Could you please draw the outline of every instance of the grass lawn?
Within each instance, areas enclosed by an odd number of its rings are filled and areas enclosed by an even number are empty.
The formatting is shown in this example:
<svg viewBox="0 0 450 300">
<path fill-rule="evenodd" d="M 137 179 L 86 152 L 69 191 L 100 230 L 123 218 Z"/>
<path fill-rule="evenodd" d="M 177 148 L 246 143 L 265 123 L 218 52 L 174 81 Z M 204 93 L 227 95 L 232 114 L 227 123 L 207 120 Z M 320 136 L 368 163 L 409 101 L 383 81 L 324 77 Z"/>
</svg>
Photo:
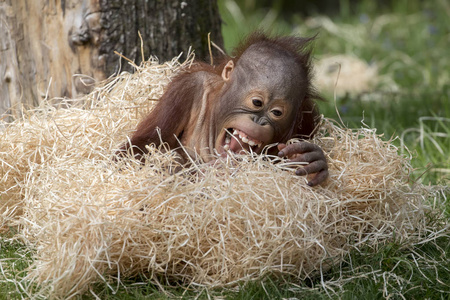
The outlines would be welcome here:
<svg viewBox="0 0 450 300">
<path fill-rule="evenodd" d="M 114 293 L 103 285 L 94 286 L 94 292 L 102 299 L 152 299 L 191 298 L 206 299 L 212 297 L 227 299 L 376 299 L 388 297 L 395 299 L 450 299 L 450 244 L 448 223 L 450 210 L 449 198 L 450 165 L 450 2 L 443 0 L 421 1 L 394 1 L 391 8 L 376 8 L 379 2 L 364 0 L 351 6 L 344 0 L 341 10 L 332 17 L 301 18 L 295 15 L 284 16 L 277 5 L 263 9 L 252 6 L 254 1 L 242 1 L 245 5 L 238 6 L 234 0 L 219 0 L 221 11 L 225 24 L 223 28 L 226 50 L 231 49 L 242 36 L 256 28 L 269 28 L 275 33 L 309 35 L 318 34 L 314 54 L 319 58 L 333 54 L 351 54 L 370 64 L 377 66 L 381 80 L 369 91 L 357 94 L 348 93 L 334 97 L 333 93 L 325 93 L 326 102 L 320 103 L 321 112 L 327 117 L 338 119 L 337 110 L 344 124 L 350 128 L 365 126 L 375 128 L 387 138 L 398 136 L 396 143 L 400 146 L 406 146 L 413 157 L 412 163 L 416 170 L 411 175 L 411 181 L 438 186 L 447 186 L 442 193 L 441 201 L 448 200 L 441 205 L 445 212 L 443 219 L 429 215 L 430 222 L 441 222 L 446 228 L 441 236 L 410 247 L 394 242 L 374 248 L 366 248 L 355 251 L 341 264 L 333 267 L 323 278 L 318 277 L 306 282 L 288 278 L 276 278 L 270 277 L 230 290 L 187 291 L 182 288 L 169 288 L 165 294 L 152 284 L 138 284 L 140 278 L 132 279 Z M 10 237 L 3 234 L 0 243 L 0 299 L 21 298 L 12 279 L 23 276 L 21 272 L 29 264 L 29 255 L 23 244 L 8 241 Z M 92 299 L 92 295 L 88 293 L 82 299 Z"/>
</svg>

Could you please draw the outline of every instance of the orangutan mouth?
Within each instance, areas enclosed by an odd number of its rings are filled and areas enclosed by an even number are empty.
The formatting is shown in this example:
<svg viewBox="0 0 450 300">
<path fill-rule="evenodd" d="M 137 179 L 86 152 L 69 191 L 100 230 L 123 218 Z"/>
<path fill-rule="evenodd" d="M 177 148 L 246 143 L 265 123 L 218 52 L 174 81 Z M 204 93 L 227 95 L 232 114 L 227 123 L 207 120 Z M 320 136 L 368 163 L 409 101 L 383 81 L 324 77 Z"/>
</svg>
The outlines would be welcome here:
<svg viewBox="0 0 450 300">
<path fill-rule="evenodd" d="M 242 150 L 250 151 L 250 149 L 253 151 L 262 146 L 263 142 L 252 138 L 242 131 L 237 129 L 231 128 L 227 129 L 227 133 L 225 137 L 225 142 L 223 147 L 225 151 L 230 151 L 237 153 Z"/>
</svg>

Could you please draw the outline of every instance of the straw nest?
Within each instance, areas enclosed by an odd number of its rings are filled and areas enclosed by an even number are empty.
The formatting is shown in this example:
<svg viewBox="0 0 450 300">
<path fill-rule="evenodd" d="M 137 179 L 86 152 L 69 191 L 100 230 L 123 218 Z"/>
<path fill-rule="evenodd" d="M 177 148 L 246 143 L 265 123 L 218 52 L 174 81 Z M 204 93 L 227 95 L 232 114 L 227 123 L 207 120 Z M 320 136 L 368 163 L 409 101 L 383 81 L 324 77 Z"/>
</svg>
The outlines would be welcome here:
<svg viewBox="0 0 450 300">
<path fill-rule="evenodd" d="M 324 118 L 319 132 L 312 142 L 322 146 L 326 153 L 330 168 L 330 178 L 323 186 L 309 187 L 305 178 L 294 175 L 285 162 L 275 164 L 262 156 L 242 155 L 208 164 L 195 161 L 190 167 L 174 172 L 178 166 L 175 153 L 150 146 L 146 164 L 142 166 L 132 159 L 112 160 L 113 153 L 161 95 L 171 77 L 181 66 L 175 61 L 161 65 L 149 60 L 132 74 L 124 73 L 113 78 L 82 99 L 58 108 L 46 104 L 6 127 L 0 134 L 0 176 L 1 224 L 4 228 L 18 224 L 21 236 L 34 252 L 33 263 L 19 286 L 34 296 L 68 297 L 85 292 L 92 283 L 104 280 L 112 288 L 124 278 L 140 274 L 158 284 L 182 284 L 186 286 L 222 286 L 259 278 L 268 272 L 288 274 L 303 278 L 322 272 L 345 256 L 351 248 L 364 244 L 377 244 L 395 237 L 401 240 L 414 239 L 423 227 L 423 195 L 410 189 L 406 183 L 410 169 L 409 160 L 399 155 L 396 147 L 389 141 L 382 140 L 373 129 L 348 130 Z"/>
</svg>

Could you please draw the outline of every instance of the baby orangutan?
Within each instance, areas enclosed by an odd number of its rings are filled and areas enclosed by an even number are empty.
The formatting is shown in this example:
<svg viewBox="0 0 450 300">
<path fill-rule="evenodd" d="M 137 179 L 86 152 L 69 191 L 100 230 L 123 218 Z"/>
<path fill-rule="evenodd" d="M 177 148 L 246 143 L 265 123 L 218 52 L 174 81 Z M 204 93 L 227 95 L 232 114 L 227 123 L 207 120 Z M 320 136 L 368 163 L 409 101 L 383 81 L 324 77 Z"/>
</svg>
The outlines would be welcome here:
<svg viewBox="0 0 450 300">
<path fill-rule="evenodd" d="M 183 71 L 173 79 L 162 97 L 148 116 L 142 120 L 128 142 L 123 145 L 120 151 L 125 153 L 132 147 L 135 154 L 140 155 L 146 152 L 145 146 L 151 144 L 159 145 L 164 140 L 172 150 L 178 147 L 180 142 L 192 156 L 198 155 L 206 162 L 231 152 L 250 151 L 254 153 L 261 153 L 264 147 L 277 142 L 279 147 L 269 149 L 269 153 L 288 158 L 294 162 L 306 162 L 306 165 L 295 170 L 297 175 L 315 174 L 310 177 L 308 184 L 312 186 L 322 183 L 328 177 L 328 167 L 323 151 L 319 146 L 303 141 L 286 146 L 285 142 L 294 137 L 310 138 L 316 126 L 318 114 L 314 101 L 319 98 L 311 84 L 311 63 L 310 52 L 306 48 L 311 39 L 292 37 L 278 37 L 272 38 L 257 32 L 246 39 L 236 50 L 233 57 L 224 56 L 220 64 L 213 66 L 199 62 Z"/>
</svg>

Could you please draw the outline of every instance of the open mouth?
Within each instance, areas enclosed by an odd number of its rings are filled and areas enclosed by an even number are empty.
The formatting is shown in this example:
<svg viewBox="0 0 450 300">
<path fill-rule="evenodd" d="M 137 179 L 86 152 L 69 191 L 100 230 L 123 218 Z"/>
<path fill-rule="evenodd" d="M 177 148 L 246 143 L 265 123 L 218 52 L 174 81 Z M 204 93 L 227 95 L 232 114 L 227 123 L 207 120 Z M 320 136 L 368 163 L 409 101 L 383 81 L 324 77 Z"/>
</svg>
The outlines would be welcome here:
<svg viewBox="0 0 450 300">
<path fill-rule="evenodd" d="M 253 152 L 257 152 L 262 147 L 263 143 L 262 141 L 253 138 L 244 132 L 237 129 L 232 128 L 228 128 L 226 131 L 223 147 L 224 151 L 231 151 L 235 153 L 239 153 L 242 151 Z"/>
</svg>

